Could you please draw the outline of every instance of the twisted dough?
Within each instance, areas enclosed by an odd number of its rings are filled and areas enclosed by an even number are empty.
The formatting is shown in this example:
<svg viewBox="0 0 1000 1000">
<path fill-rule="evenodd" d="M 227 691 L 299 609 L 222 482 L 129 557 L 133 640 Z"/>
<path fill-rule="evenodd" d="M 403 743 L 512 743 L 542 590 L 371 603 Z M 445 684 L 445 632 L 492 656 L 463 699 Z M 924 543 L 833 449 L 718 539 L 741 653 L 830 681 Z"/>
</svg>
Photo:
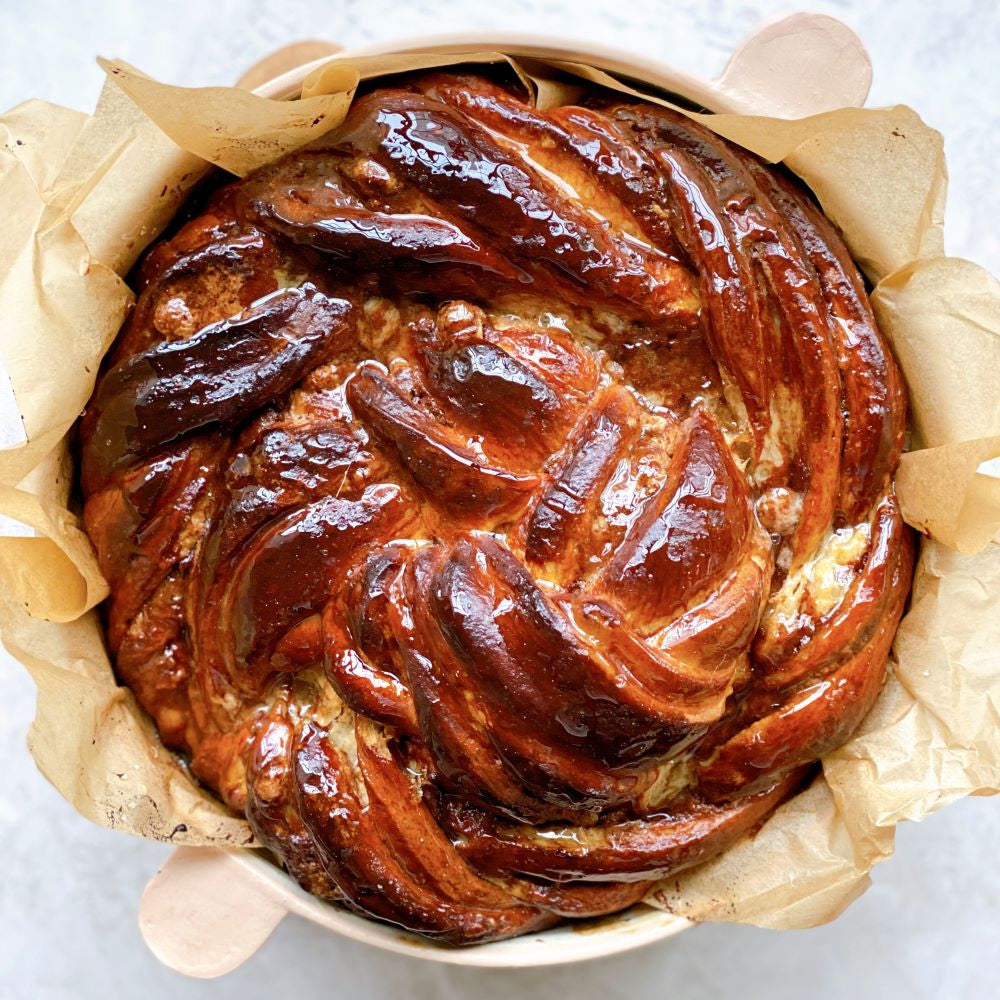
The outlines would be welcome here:
<svg viewBox="0 0 1000 1000">
<path fill-rule="evenodd" d="M 646 104 L 608 102 L 541 112 L 487 78 L 436 73 L 358 98 L 345 125 L 312 147 L 212 193 L 202 211 L 149 253 L 139 273 L 139 302 L 118 339 L 82 423 L 85 522 L 111 586 L 106 630 L 119 675 L 201 780 L 250 821 L 256 835 L 310 891 L 447 942 L 468 943 L 524 933 L 572 917 L 614 912 L 641 898 L 654 880 L 719 853 L 801 785 L 813 761 L 848 738 L 877 695 L 908 586 L 913 552 L 891 487 L 905 426 L 901 382 L 843 242 L 797 183 L 678 114 Z"/>
</svg>

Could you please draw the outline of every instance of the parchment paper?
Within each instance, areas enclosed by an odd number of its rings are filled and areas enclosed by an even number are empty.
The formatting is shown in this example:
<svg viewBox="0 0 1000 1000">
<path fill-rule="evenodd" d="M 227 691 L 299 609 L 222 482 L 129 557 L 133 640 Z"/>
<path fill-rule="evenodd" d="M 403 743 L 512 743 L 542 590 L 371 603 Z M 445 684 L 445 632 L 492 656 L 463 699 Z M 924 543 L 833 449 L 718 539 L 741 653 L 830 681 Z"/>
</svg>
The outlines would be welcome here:
<svg viewBox="0 0 1000 1000">
<path fill-rule="evenodd" d="M 107 592 L 70 500 L 73 475 L 66 436 L 92 390 L 99 363 L 133 300 L 121 277 L 166 224 L 192 186 L 212 164 L 242 174 L 306 142 L 343 120 L 358 82 L 389 72 L 461 62 L 508 62 L 542 107 L 568 102 L 580 91 L 573 77 L 639 93 L 593 67 L 481 54 L 372 57 L 326 64 L 306 79 L 303 100 L 277 103 L 231 88 L 185 89 L 159 84 L 123 63 L 104 63 L 109 78 L 93 117 L 30 101 L 0 119 L 0 211 L 7 222 L 0 244 L 0 357 L 0 414 L 14 414 L 0 429 L 0 636 L 35 677 L 40 697 L 29 744 L 40 769 L 78 810 L 96 822 L 153 838 L 189 844 L 253 845 L 248 827 L 195 785 L 159 740 L 129 692 L 115 684 L 94 607 Z M 696 920 L 736 920 L 777 927 L 804 927 L 832 919 L 865 889 L 871 867 L 892 853 L 895 823 L 922 817 L 960 796 L 1000 790 L 1000 285 L 973 263 L 944 257 L 941 230 L 946 179 L 941 138 L 905 106 L 879 110 L 842 110 L 796 121 L 729 115 L 692 116 L 772 161 L 783 160 L 810 184 L 875 287 L 873 302 L 905 372 L 911 396 L 912 451 L 905 455 L 897 481 L 907 521 L 925 532 L 910 610 L 899 629 L 890 677 L 873 711 L 850 742 L 823 760 L 823 773 L 809 789 L 781 807 L 760 830 L 714 861 L 662 884 L 648 901 Z"/>
</svg>

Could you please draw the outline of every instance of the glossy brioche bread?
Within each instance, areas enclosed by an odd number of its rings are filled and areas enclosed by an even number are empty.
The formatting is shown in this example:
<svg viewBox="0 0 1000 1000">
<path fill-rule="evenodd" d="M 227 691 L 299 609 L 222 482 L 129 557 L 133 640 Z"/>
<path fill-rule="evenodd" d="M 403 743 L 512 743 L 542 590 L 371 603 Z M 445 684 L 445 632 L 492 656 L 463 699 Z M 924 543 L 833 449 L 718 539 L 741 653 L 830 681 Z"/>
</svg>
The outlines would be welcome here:
<svg viewBox="0 0 1000 1000">
<path fill-rule="evenodd" d="M 912 544 L 892 490 L 906 416 L 900 379 L 843 242 L 798 183 L 677 113 L 593 92 L 583 106 L 541 112 L 488 78 L 436 72 L 358 97 L 345 124 L 309 148 L 213 192 L 199 214 L 150 251 L 138 272 L 138 303 L 112 350 L 81 425 L 85 522 L 110 585 L 106 634 L 118 673 L 199 779 L 249 820 L 256 836 L 309 891 L 446 942 L 471 943 L 537 930 L 565 918 L 614 912 L 642 898 L 656 879 L 718 854 L 808 780 L 813 762 L 848 738 L 877 696 L 911 576 Z"/>
</svg>

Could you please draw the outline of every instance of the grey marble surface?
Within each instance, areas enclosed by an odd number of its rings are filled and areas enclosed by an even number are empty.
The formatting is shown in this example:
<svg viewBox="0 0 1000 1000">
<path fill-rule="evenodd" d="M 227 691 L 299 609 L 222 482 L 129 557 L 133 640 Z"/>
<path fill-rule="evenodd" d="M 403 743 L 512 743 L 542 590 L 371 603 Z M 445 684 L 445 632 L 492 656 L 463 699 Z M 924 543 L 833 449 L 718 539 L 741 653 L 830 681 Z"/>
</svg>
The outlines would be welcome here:
<svg viewBox="0 0 1000 1000">
<path fill-rule="evenodd" d="M 925 822 L 899 830 L 897 854 L 874 872 L 874 887 L 834 924 L 805 932 L 779 933 L 728 925 L 703 927 L 629 955 L 560 969 L 500 973 L 453 969 L 380 953 L 289 917 L 252 962 L 223 980 L 202 983 L 185 980 L 158 965 L 142 944 L 134 919 L 141 887 L 166 856 L 166 848 L 93 827 L 78 817 L 40 777 L 24 747 L 33 708 L 33 687 L 22 669 L 0 653 L 0 844 L 0 998 L 190 997 L 279 998 L 318 994 L 329 998 L 450 997 L 698 998 L 983 998 L 997 995 L 996 971 L 1000 963 L 1000 802 L 966 799 Z M 164 80 L 205 84 L 229 82 L 249 63 L 284 42 L 307 37 L 329 38 L 347 45 L 417 34 L 488 27 L 549 32 L 629 47 L 705 77 L 717 74 L 734 45 L 760 21 L 792 11 L 794 6 L 755 0 L 594 2 L 590 0 L 417 0 L 405 5 L 382 0 L 278 0 L 253 4 L 226 0 L 176 0 L 169 4 L 40 0 L 29 5 L 0 0 L 0 108 L 34 96 L 89 110 L 101 85 L 94 55 L 119 56 Z M 1000 153 L 1000 8 L 994 0 L 956 0 L 950 3 L 844 1 L 808 4 L 852 24 L 866 42 L 875 65 L 871 104 L 908 103 L 944 134 L 951 180 L 946 238 L 948 251 L 1000 271 L 995 170 Z"/>
</svg>

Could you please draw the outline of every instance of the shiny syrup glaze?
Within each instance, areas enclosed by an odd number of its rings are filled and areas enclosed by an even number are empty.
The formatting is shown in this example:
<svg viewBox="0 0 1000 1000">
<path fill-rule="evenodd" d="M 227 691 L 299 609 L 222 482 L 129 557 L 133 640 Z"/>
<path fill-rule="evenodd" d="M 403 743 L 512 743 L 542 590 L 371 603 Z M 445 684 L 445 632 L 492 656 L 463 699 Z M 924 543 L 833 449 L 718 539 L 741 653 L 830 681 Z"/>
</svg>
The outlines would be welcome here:
<svg viewBox="0 0 1000 1000">
<path fill-rule="evenodd" d="M 876 698 L 909 583 L 913 548 L 891 488 L 905 424 L 901 382 L 843 243 L 798 184 L 678 114 L 593 93 L 586 106 L 537 112 L 512 92 L 480 77 L 437 73 L 359 97 L 344 125 L 312 146 L 213 193 L 199 215 L 150 251 L 137 275 L 139 297 L 82 421 L 85 522 L 111 586 L 106 629 L 118 671 L 174 747 L 310 892 L 458 945 L 527 933 L 563 919 L 614 912 L 640 899 L 655 880 L 718 854 L 807 781 L 813 761 L 848 737 Z"/>
</svg>

